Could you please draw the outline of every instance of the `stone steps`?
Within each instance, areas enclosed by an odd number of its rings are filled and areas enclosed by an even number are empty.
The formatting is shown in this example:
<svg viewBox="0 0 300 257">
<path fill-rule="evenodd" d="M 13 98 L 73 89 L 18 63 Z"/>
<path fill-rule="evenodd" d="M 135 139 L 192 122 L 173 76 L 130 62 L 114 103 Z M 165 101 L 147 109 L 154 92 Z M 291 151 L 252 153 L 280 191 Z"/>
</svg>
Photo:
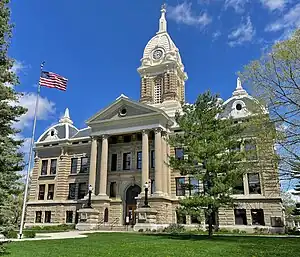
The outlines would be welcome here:
<svg viewBox="0 0 300 257">
<path fill-rule="evenodd" d="M 102 225 L 99 225 L 98 230 L 107 231 L 133 231 L 133 228 L 130 226 L 126 227 L 128 226 L 114 226 L 104 225 L 106 226 Z"/>
</svg>

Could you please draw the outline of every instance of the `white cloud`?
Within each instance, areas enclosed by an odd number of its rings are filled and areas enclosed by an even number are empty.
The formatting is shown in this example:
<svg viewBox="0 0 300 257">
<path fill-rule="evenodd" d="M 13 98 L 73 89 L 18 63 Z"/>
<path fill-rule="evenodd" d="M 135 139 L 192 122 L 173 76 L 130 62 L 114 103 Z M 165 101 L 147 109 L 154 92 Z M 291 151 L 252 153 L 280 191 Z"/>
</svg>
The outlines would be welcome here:
<svg viewBox="0 0 300 257">
<path fill-rule="evenodd" d="M 285 35 L 286 34 L 290 34 L 290 31 L 300 27 L 300 3 L 299 3 L 294 6 L 290 8 L 288 12 L 281 18 L 270 24 L 265 28 L 266 31 L 273 32 L 284 30 Z"/>
<path fill-rule="evenodd" d="M 271 11 L 278 10 L 276 9 L 280 10 L 284 9 L 284 7 L 291 1 L 289 0 L 260 0 L 260 1 L 263 5 L 263 6 L 267 8 Z"/>
<path fill-rule="evenodd" d="M 20 117 L 18 122 L 14 124 L 16 128 L 21 129 L 32 126 L 32 123 L 34 116 L 36 101 L 36 93 L 25 93 L 19 98 L 19 102 L 18 105 L 20 105 L 28 109 L 26 113 Z M 37 115 L 37 119 L 42 120 L 47 120 L 51 115 L 55 113 L 55 103 L 52 102 L 46 98 L 40 96 L 39 101 L 38 111 Z"/>
<path fill-rule="evenodd" d="M 296 191 L 293 189 L 291 189 L 286 192 L 289 196 L 290 194 L 291 199 L 296 202 L 300 202 L 300 195 L 296 195 L 292 194 Z"/>
<path fill-rule="evenodd" d="M 231 32 L 228 36 L 229 40 L 230 40 L 228 44 L 232 47 L 239 45 L 241 45 L 246 42 L 248 42 L 252 40 L 255 34 L 255 29 L 253 28 L 250 16 L 247 16 L 246 20 L 244 23 L 242 20 L 242 23 L 238 28 Z"/>
<path fill-rule="evenodd" d="M 178 23 L 180 23 L 188 25 L 204 27 L 208 25 L 212 20 L 206 12 L 204 12 L 198 15 L 193 14 L 192 11 L 192 3 L 183 2 L 182 4 L 178 4 L 177 6 L 171 6 L 168 8 L 169 10 L 168 18 L 175 20 Z"/>
<path fill-rule="evenodd" d="M 218 30 L 212 34 L 212 37 L 213 41 L 217 40 L 222 34 L 222 33 Z"/>
<path fill-rule="evenodd" d="M 11 69 L 9 70 L 12 72 L 16 74 L 16 75 L 20 75 L 19 74 L 25 67 L 23 63 L 17 60 L 14 60 L 14 63 Z M 11 87 L 15 86 L 9 83 L 5 83 L 5 86 Z"/>
<path fill-rule="evenodd" d="M 226 0 L 224 5 L 225 9 L 232 8 L 238 13 L 243 13 L 245 9 L 245 4 L 249 1 L 247 0 Z"/>
</svg>

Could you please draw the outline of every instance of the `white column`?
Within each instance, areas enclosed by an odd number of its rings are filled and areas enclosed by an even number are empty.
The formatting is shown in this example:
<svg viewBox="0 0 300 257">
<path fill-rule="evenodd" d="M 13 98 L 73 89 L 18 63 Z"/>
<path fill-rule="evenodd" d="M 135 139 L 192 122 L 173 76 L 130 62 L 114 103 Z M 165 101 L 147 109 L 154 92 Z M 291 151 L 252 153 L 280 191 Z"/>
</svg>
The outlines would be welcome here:
<svg viewBox="0 0 300 257">
<path fill-rule="evenodd" d="M 102 144 L 101 161 L 100 180 L 100 184 L 99 195 L 102 196 L 107 196 L 107 178 L 108 160 L 108 137 L 107 135 L 103 135 L 102 138 Z"/>
<path fill-rule="evenodd" d="M 167 134 L 164 130 L 164 132 L 162 132 L 162 175 L 163 187 L 163 191 L 167 196 L 168 192 L 168 168 L 167 143 Z"/>
<path fill-rule="evenodd" d="M 97 158 L 97 150 L 98 142 L 97 138 L 93 137 L 92 139 L 91 148 L 90 161 L 89 178 L 89 186 L 90 184 L 93 188 L 93 193 L 94 195 L 96 184 L 95 185 L 96 176 Z"/>
<path fill-rule="evenodd" d="M 149 183 L 149 147 L 148 136 L 148 132 L 147 130 L 143 130 L 142 133 L 142 178 L 141 185 L 143 186 L 146 182 Z"/>
<path fill-rule="evenodd" d="M 155 194 L 157 195 L 161 195 L 163 194 L 163 190 L 162 171 L 162 156 L 161 145 L 162 147 L 161 129 L 159 128 L 157 129 L 155 129 Z"/>
</svg>

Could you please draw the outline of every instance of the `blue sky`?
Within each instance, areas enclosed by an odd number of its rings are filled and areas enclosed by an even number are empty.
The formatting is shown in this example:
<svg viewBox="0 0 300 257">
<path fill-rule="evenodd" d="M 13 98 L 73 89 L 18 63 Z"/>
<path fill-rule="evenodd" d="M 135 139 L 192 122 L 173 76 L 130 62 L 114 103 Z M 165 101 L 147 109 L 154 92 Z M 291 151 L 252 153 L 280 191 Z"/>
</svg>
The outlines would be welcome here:
<svg viewBox="0 0 300 257">
<path fill-rule="evenodd" d="M 61 74 L 69 79 L 67 92 L 63 92 L 53 89 L 42 88 L 39 118 L 37 125 L 37 137 L 49 126 L 57 121 L 67 107 L 76 126 L 80 128 L 85 126 L 84 121 L 98 111 L 112 102 L 122 93 L 135 100 L 139 99 L 140 78 L 136 70 L 139 66 L 144 47 L 157 30 L 162 0 L 126 0 L 113 1 L 91 0 L 87 1 L 73 0 L 29 0 L 23 1 L 11 0 L 12 20 L 15 25 L 10 54 L 16 61 L 15 69 L 20 77 L 20 85 L 15 88 L 25 94 L 21 99 L 21 104 L 29 108 L 29 112 L 23 117 L 18 125 L 24 138 L 30 137 L 32 123 L 36 86 L 39 76 L 40 62 L 46 61 L 45 69 Z M 167 9 L 168 31 L 180 51 L 189 78 L 186 84 L 186 100 L 193 103 L 199 93 L 209 89 L 225 99 L 229 98 L 236 85 L 236 72 L 251 60 L 256 59 L 275 41 L 286 38 L 293 29 L 300 26 L 300 3 L 295 0 L 169 0 Z"/>
</svg>

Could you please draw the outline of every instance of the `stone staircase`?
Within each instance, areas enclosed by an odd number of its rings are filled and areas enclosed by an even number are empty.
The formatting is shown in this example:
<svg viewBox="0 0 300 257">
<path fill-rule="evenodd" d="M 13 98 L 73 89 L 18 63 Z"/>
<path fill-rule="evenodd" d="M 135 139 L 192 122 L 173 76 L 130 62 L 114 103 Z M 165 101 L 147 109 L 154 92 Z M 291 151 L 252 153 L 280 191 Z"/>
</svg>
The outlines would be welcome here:
<svg viewBox="0 0 300 257">
<path fill-rule="evenodd" d="M 121 225 L 119 224 L 119 220 L 117 219 L 110 223 L 105 223 L 103 222 L 105 221 L 101 220 L 99 225 L 97 229 L 99 230 L 106 231 L 133 231 L 133 226 L 129 226 Z"/>
</svg>

